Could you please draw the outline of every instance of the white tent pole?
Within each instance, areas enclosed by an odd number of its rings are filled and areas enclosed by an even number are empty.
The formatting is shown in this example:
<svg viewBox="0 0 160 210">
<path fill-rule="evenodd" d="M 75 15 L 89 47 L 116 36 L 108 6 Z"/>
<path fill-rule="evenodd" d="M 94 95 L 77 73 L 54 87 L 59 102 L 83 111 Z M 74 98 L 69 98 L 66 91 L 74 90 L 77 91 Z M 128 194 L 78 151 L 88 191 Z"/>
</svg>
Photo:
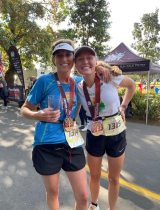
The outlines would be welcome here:
<svg viewBox="0 0 160 210">
<path fill-rule="evenodd" d="M 146 109 L 146 126 L 148 123 L 148 116 L 149 102 L 149 97 L 150 83 L 150 71 L 148 71 L 148 77 L 147 81 L 148 79 L 147 86 L 147 96 Z"/>
</svg>

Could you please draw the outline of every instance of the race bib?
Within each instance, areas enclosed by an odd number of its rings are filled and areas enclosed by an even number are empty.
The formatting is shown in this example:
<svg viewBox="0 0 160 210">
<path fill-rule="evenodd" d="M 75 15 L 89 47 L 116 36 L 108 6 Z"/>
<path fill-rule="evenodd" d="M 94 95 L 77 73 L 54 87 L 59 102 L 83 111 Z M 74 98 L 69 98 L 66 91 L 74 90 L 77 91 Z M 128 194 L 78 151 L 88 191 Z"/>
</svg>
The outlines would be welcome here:
<svg viewBox="0 0 160 210">
<path fill-rule="evenodd" d="M 77 125 L 75 124 L 73 128 L 71 129 L 73 130 L 68 131 L 64 130 L 66 138 L 67 141 L 70 147 L 72 148 L 80 146 L 84 144 L 84 141 L 82 136 Z"/>
<path fill-rule="evenodd" d="M 103 120 L 104 135 L 107 136 L 112 136 L 117 135 L 126 129 L 126 127 L 121 115 L 116 115 L 116 116 L 105 118 L 104 122 Z"/>
</svg>

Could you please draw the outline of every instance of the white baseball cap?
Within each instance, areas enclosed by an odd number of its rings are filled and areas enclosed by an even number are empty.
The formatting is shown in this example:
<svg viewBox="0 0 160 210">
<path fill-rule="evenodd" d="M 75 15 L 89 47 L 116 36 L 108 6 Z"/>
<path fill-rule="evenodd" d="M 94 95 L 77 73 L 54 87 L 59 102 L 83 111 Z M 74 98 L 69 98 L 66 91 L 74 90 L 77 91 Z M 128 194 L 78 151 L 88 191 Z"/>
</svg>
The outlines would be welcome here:
<svg viewBox="0 0 160 210">
<path fill-rule="evenodd" d="M 61 43 L 57 45 L 56 45 L 53 50 L 52 53 L 53 55 L 56 51 L 61 50 L 66 50 L 72 52 L 74 52 L 74 50 L 72 46 L 70 44 L 66 43 Z"/>
</svg>

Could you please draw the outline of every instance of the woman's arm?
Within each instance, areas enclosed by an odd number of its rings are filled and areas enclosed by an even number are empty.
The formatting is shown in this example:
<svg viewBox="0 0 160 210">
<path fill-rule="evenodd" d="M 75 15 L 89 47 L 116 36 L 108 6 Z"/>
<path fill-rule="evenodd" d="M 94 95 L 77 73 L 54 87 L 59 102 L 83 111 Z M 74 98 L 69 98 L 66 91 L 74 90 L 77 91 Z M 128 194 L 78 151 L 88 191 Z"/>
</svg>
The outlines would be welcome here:
<svg viewBox="0 0 160 210">
<path fill-rule="evenodd" d="M 118 85 L 121 87 L 126 88 L 125 94 L 124 95 L 122 99 L 121 106 L 120 104 L 119 110 L 121 113 L 122 117 L 125 123 L 125 112 L 129 103 L 131 100 L 135 92 L 136 88 L 135 82 L 130 78 L 126 76 L 125 76 L 121 83 Z"/>
<path fill-rule="evenodd" d="M 30 103 L 26 100 L 22 107 L 21 108 L 21 114 L 25 117 L 27 118 L 36 120 L 46 122 L 57 122 L 60 116 L 60 110 L 53 111 L 53 109 L 51 108 L 46 108 L 42 110 L 37 111 L 37 106 L 34 105 Z"/>
<path fill-rule="evenodd" d="M 121 83 L 118 85 L 121 87 L 126 88 L 125 95 L 124 93 L 123 99 L 121 105 L 122 107 L 126 107 L 126 109 L 133 96 L 135 92 L 136 88 L 135 82 L 130 78 L 126 76 L 125 76 Z"/>
<path fill-rule="evenodd" d="M 124 120 L 125 122 L 125 110 L 126 110 L 128 105 L 132 98 L 135 92 L 136 88 L 135 82 L 130 78 L 126 76 L 125 76 L 121 83 L 118 85 L 121 87 L 126 88 L 125 95 L 124 93 L 123 99 L 122 101 L 119 109 L 122 115 L 122 117 Z"/>
<path fill-rule="evenodd" d="M 24 104 L 22 105 L 21 110 L 21 114 L 25 117 L 31 119 L 39 120 L 38 119 L 37 117 L 38 113 L 37 106 L 33 105 L 26 100 Z"/>
</svg>

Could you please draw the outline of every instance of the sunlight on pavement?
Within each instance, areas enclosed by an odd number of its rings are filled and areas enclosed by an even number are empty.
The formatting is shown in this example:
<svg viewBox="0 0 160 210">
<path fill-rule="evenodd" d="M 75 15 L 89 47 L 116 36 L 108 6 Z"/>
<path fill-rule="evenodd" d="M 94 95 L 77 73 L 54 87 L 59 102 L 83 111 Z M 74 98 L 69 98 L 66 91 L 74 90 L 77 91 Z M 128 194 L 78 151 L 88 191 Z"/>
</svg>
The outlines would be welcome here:
<svg viewBox="0 0 160 210">
<path fill-rule="evenodd" d="M 0 146 L 6 147 L 10 147 L 14 146 L 17 142 L 16 140 L 12 141 L 2 140 L 0 140 Z"/>
<path fill-rule="evenodd" d="M 128 182 L 121 178 L 120 179 L 120 184 L 121 186 L 129 189 L 130 190 L 137 192 L 137 193 L 142 195 L 143 196 L 149 198 L 147 199 L 151 199 L 155 200 L 160 201 L 160 194 L 158 194 L 147 189 L 135 184 Z M 102 170 L 101 173 L 101 178 L 104 178 L 108 180 L 108 173 L 106 171 Z M 89 172 L 89 169 L 87 165 L 86 168 L 87 172 Z"/>
<path fill-rule="evenodd" d="M 3 178 L 3 182 L 6 188 L 8 188 L 12 187 L 13 183 L 13 180 L 8 176 L 7 176 Z"/>
</svg>

